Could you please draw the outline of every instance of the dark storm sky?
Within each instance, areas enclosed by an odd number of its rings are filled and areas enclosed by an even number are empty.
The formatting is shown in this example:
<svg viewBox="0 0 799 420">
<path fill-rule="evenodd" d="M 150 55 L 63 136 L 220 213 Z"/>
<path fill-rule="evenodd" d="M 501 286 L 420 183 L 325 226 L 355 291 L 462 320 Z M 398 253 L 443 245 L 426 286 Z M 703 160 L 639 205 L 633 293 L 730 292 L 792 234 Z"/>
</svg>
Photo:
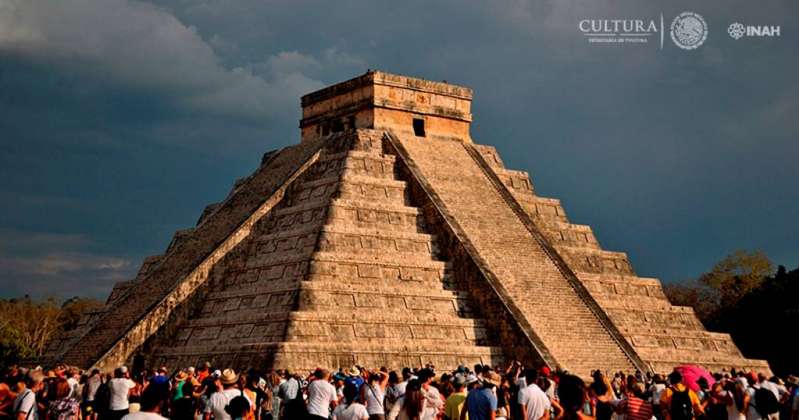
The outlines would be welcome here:
<svg viewBox="0 0 799 420">
<path fill-rule="evenodd" d="M 671 281 L 694 277 L 735 249 L 764 249 L 776 264 L 799 265 L 799 149 L 797 135 L 799 124 L 799 4 L 795 0 L 621 1 L 355 1 L 173 0 L 146 2 L 135 0 L 0 0 L 0 296 L 104 295 L 115 281 L 132 277 L 144 256 L 162 253 L 175 230 L 192 226 L 206 204 L 223 199 L 235 179 L 253 171 L 264 151 L 298 142 L 299 95 L 375 68 L 474 87 L 472 135 L 478 143 L 496 145 L 509 168 L 528 170 L 540 195 L 561 198 L 572 221 L 591 225 L 605 249 L 627 251 L 639 275 Z M 667 23 L 685 9 L 703 14 L 710 28 L 706 44 L 694 51 L 679 50 L 667 37 L 666 45 L 610 46 L 589 45 L 577 28 L 583 18 L 657 18 L 662 11 Z M 759 25 L 781 25 L 781 38 L 731 40 L 725 29 L 734 21 Z"/>
</svg>

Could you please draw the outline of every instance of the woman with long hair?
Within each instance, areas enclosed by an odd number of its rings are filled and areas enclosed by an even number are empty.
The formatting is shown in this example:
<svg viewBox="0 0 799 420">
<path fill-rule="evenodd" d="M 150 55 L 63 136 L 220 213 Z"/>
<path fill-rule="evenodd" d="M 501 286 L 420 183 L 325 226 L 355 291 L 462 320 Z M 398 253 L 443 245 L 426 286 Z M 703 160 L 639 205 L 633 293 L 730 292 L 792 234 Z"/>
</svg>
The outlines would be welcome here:
<svg viewBox="0 0 799 420">
<path fill-rule="evenodd" d="M 583 380 L 576 376 L 567 374 L 560 376 L 557 393 L 559 398 L 559 402 L 562 408 L 562 412 L 558 415 L 557 420 L 594 420 L 595 418 L 584 413 L 583 410 L 585 404 L 588 399 L 587 390 Z"/>
<path fill-rule="evenodd" d="M 347 383 L 344 388 L 345 403 L 337 406 L 332 415 L 332 420 L 369 420 L 369 415 L 365 406 L 358 401 L 359 391 L 356 384 L 352 383 Z"/>
<path fill-rule="evenodd" d="M 399 398 L 387 416 L 387 420 L 417 420 L 421 419 L 422 414 L 426 406 L 426 399 L 421 387 L 421 384 L 417 379 L 409 380 L 406 387 L 405 395 Z"/>
<path fill-rule="evenodd" d="M 54 391 L 55 395 L 48 405 L 46 416 L 46 420 L 76 420 L 80 418 L 80 401 L 72 396 L 72 388 L 69 383 L 65 378 L 58 378 L 55 382 Z"/>
</svg>

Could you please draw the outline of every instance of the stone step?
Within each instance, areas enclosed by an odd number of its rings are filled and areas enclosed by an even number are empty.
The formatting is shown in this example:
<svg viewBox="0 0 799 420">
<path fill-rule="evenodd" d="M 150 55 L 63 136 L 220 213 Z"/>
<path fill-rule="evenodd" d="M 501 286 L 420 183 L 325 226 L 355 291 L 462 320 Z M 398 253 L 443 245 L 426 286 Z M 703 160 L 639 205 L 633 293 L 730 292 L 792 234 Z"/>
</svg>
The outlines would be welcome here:
<svg viewBox="0 0 799 420">
<path fill-rule="evenodd" d="M 289 321 L 293 322 L 306 321 L 312 322 L 343 323 L 351 324 L 355 322 L 367 324 L 418 325 L 452 326 L 473 328 L 478 327 L 485 327 L 483 320 L 472 318 L 461 318 L 454 314 L 437 312 L 437 308 L 417 308 L 413 310 L 405 310 L 401 309 L 389 310 L 382 308 L 363 307 L 356 310 L 335 310 L 326 308 L 309 311 L 299 311 L 289 312 L 282 310 L 270 312 L 270 307 L 259 310 L 238 310 L 221 313 L 210 313 L 198 318 L 189 319 L 184 326 L 193 328 L 222 327 L 250 324 L 264 324 Z M 353 313 L 365 318 L 357 319 L 353 318 Z"/>
<path fill-rule="evenodd" d="M 406 297 L 415 297 L 446 298 L 450 299 L 461 298 L 465 299 L 468 298 L 468 292 L 462 291 L 444 289 L 441 282 L 438 283 L 439 288 L 433 287 L 436 283 L 432 282 L 426 282 L 404 281 L 378 279 L 365 283 L 357 283 L 353 284 L 336 280 L 331 280 L 322 279 L 316 280 L 304 281 L 299 284 L 301 290 L 343 293 L 356 293 L 366 295 L 397 296 Z"/>
<path fill-rule="evenodd" d="M 641 296 L 613 295 L 594 295 L 595 299 L 601 304 L 603 308 L 610 309 L 625 309 L 633 311 L 648 311 L 652 309 L 666 309 L 672 306 L 668 300 L 659 297 Z"/>
<path fill-rule="evenodd" d="M 347 252 L 357 254 L 363 253 L 368 254 L 400 254 L 413 258 L 417 256 L 432 259 L 439 251 L 432 241 L 431 236 L 414 232 L 382 231 L 372 229 L 352 228 L 333 224 L 323 230 L 319 242 L 319 250 L 326 252 Z"/>
<path fill-rule="evenodd" d="M 578 277 L 582 272 L 597 273 L 611 273 L 633 275 L 634 273 L 626 253 L 596 249 L 585 247 L 575 247 L 564 244 L 553 243 L 553 245 L 561 256 L 563 257 Z"/>
<path fill-rule="evenodd" d="M 634 299 L 640 296 L 655 298 L 663 301 L 668 302 L 661 284 L 659 280 L 651 278 L 643 278 L 629 275 L 610 273 L 594 273 L 580 272 L 578 276 L 587 289 L 597 298 L 604 296 L 617 296 L 625 298 Z"/>
<path fill-rule="evenodd" d="M 487 289 L 501 293 L 500 299 L 511 304 L 515 315 L 522 317 L 549 350 L 549 356 L 558 364 L 561 359 L 570 360 L 575 354 L 589 363 L 598 363 L 602 360 L 613 360 L 617 370 L 631 371 L 633 365 L 615 339 L 611 324 L 603 324 L 592 311 L 593 300 L 581 289 L 571 287 L 571 280 L 558 266 L 559 262 L 539 242 L 526 218 L 520 217 L 504 188 L 500 188 L 474 157 L 471 143 L 433 138 L 420 139 L 400 133 L 393 133 L 391 139 L 398 145 L 397 149 L 420 182 L 432 191 L 431 197 L 445 220 L 450 220 L 456 235 L 468 239 L 472 257 L 481 269 L 492 274 L 501 287 Z M 530 195 L 525 201 L 535 207 L 535 212 L 550 211 L 563 222 L 567 222 L 565 214 L 557 201 L 546 201 Z M 521 323 L 518 328 L 530 328 Z"/>
<path fill-rule="evenodd" d="M 559 199 L 548 198 L 527 194 L 520 194 L 514 196 L 531 217 L 533 217 L 537 222 L 552 223 L 568 223 L 568 219 Z"/>
</svg>

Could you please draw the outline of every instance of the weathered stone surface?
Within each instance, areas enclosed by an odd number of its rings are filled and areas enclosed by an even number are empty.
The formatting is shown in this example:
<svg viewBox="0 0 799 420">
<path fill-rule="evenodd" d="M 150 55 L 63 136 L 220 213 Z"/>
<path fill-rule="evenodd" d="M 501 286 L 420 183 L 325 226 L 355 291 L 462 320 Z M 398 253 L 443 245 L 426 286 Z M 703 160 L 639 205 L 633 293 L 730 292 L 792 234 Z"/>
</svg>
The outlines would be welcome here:
<svg viewBox="0 0 799 420">
<path fill-rule="evenodd" d="M 570 223 L 559 200 L 537 196 L 527 172 L 507 169 L 494 147 L 474 144 L 469 134 L 471 89 L 380 72 L 371 72 L 303 97 L 302 143 L 265 154 L 261 167 L 252 175 L 237 181 L 225 201 L 207 206 L 194 228 L 177 232 L 164 255 L 146 259 L 136 279 L 116 284 L 105 307 L 84 317 L 78 328 L 55 340 L 48 349 L 48 361 L 106 368 L 125 362 L 187 366 L 207 361 L 239 368 L 256 366 L 310 369 L 321 365 L 333 368 L 354 364 L 396 367 L 432 363 L 441 368 L 477 363 L 494 365 L 510 358 L 566 368 L 583 376 L 598 368 L 609 371 L 641 369 L 662 371 L 684 361 L 716 368 L 736 366 L 769 370 L 765 362 L 743 358 L 728 335 L 706 332 L 691 309 L 670 305 L 658 280 L 637 277 L 625 253 L 603 250 L 590 227 Z"/>
</svg>

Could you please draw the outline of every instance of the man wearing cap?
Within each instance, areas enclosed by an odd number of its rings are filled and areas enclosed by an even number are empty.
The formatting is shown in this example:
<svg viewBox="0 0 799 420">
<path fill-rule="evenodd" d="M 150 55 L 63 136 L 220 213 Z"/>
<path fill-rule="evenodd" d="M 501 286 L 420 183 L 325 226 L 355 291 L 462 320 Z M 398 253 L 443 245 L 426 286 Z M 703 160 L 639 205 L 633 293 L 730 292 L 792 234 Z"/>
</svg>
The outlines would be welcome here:
<svg viewBox="0 0 799 420">
<path fill-rule="evenodd" d="M 518 401 L 520 408 L 524 420 L 545 420 L 549 418 L 551 405 L 550 400 L 537 384 L 539 372 L 531 367 L 524 370 L 525 386 L 519 390 L 518 397 Z"/>
<path fill-rule="evenodd" d="M 463 373 L 459 373 L 454 376 L 453 383 L 454 391 L 447 399 L 445 403 L 445 418 L 449 420 L 459 420 L 467 395 L 465 388 L 466 384 L 466 378 Z M 468 420 L 468 414 L 466 418 Z"/>
<path fill-rule="evenodd" d="M 228 368 L 222 371 L 219 379 L 222 386 L 223 390 L 219 392 L 215 392 L 211 397 L 205 409 L 204 420 L 210 420 L 212 415 L 215 420 L 231 420 L 230 416 L 224 408 L 235 398 L 241 396 L 245 398 L 249 404 L 249 407 L 253 407 L 253 403 L 241 390 L 237 388 L 237 384 L 239 377 L 234 370 Z"/>
<path fill-rule="evenodd" d="M 130 379 L 128 370 L 126 366 L 122 366 L 114 371 L 114 378 L 110 380 L 108 384 L 110 392 L 109 411 L 108 419 L 119 420 L 129 412 L 129 397 L 130 391 L 137 385 Z"/>
<path fill-rule="evenodd" d="M 498 402 L 494 388 L 500 385 L 501 378 L 497 373 L 490 370 L 484 369 L 482 373 L 483 377 L 483 381 L 482 386 L 469 392 L 459 419 L 464 420 L 468 419 L 473 420 L 494 420 L 496 417 L 496 413 Z"/>
</svg>

